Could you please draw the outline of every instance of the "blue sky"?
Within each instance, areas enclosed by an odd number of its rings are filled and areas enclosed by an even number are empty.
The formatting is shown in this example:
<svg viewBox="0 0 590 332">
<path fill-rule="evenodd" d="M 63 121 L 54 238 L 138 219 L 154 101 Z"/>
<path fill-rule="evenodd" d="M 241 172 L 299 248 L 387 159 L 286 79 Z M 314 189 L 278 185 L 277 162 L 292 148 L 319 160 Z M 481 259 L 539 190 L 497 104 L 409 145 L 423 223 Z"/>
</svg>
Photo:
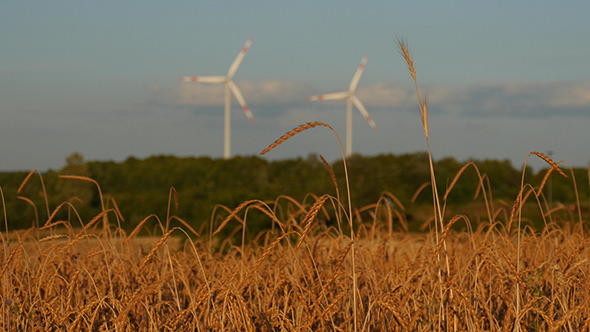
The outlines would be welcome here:
<svg viewBox="0 0 590 332">
<path fill-rule="evenodd" d="M 346 90 L 364 53 L 370 56 L 356 93 L 380 128 L 374 132 L 356 110 L 354 116 L 354 151 L 366 155 L 423 151 L 426 147 L 411 78 L 396 46 L 396 38 L 403 38 L 411 48 L 421 90 L 429 96 L 431 148 L 435 159 L 452 156 L 458 159 L 509 159 L 520 168 L 530 151 L 553 152 L 553 158 L 584 168 L 590 160 L 590 26 L 588 1 L 555 2 L 551 1 L 447 1 L 432 2 L 372 1 L 272 1 L 60 1 L 44 2 L 2 1 L 0 9 L 0 171 L 60 168 L 68 155 L 77 150 L 88 160 L 124 160 L 130 156 L 140 158 L 163 154 L 222 157 L 223 147 L 223 85 L 179 83 L 179 75 L 224 75 L 249 36 L 255 38 L 234 78 L 256 120 L 252 125 L 232 98 L 232 155 L 255 155 L 285 132 L 307 121 L 323 121 L 333 126 L 345 141 L 345 101 L 306 102 L 308 95 Z M 321 127 L 294 137 L 266 156 L 271 159 L 291 158 L 316 153 L 334 161 L 341 153 L 333 135 Z"/>
</svg>

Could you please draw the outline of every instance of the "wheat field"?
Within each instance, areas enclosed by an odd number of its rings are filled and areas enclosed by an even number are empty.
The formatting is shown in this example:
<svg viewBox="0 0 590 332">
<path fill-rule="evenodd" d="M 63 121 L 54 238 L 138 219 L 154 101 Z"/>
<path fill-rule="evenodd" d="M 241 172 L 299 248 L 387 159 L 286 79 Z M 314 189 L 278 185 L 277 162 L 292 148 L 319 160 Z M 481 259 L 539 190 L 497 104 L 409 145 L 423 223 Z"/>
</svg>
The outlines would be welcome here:
<svg viewBox="0 0 590 332">
<path fill-rule="evenodd" d="M 522 183 L 519 194 L 510 206 L 495 207 L 485 184 L 485 175 L 479 174 L 478 201 L 485 213 L 476 223 L 463 214 L 449 215 L 446 211 L 447 196 L 466 168 L 478 166 L 470 162 L 459 171 L 444 193 L 438 192 L 429 144 L 428 107 L 419 90 L 413 63 L 405 43 L 400 40 L 399 48 L 414 81 L 430 160 L 431 181 L 427 187 L 433 191 L 431 217 L 424 220 L 408 221 L 403 204 L 390 192 L 370 206 L 353 208 L 345 167 L 347 188 L 339 188 L 333 171 L 322 158 L 334 182 L 336 195 L 309 196 L 303 202 L 284 196 L 272 201 L 249 200 L 236 207 L 223 207 L 211 217 L 211 223 L 195 230 L 189 223 L 174 215 L 177 193 L 171 189 L 166 218 L 149 215 L 128 233 L 120 225 L 121 215 L 115 202 L 106 203 L 95 180 L 78 176 L 62 176 L 74 180 L 92 182 L 98 190 L 102 206 L 101 212 L 89 220 L 77 220 L 74 206 L 64 201 L 37 225 L 26 230 L 9 230 L 4 212 L 5 231 L 1 232 L 0 265 L 0 329 L 9 331 L 415 331 L 588 331 L 590 327 L 590 247 L 579 201 L 569 219 L 551 217 L 564 208 L 549 206 L 543 196 L 546 179 L 552 173 L 568 176 L 558 164 L 542 153 L 532 152 L 528 157 L 541 158 L 550 166 L 547 177 L 540 184 Z M 283 142 L 309 130 L 329 129 L 338 137 L 331 125 L 311 121 L 287 133 L 261 152 L 269 153 Z M 542 211 L 544 227 L 540 230 L 528 226 L 521 213 L 527 203 Z M 263 215 L 268 221 L 269 228 L 252 238 L 246 238 L 249 215 Z M 156 235 L 148 237 L 142 234 L 150 218 L 157 220 Z M 409 222 L 422 223 L 424 233 L 407 232 Z M 65 210 L 72 211 L 68 220 L 56 217 Z M 21 186 L 36 172 L 31 172 Z"/>
<path fill-rule="evenodd" d="M 447 228 L 437 236 L 434 230 L 421 234 L 389 231 L 388 222 L 399 223 L 389 207 L 381 203 L 366 211 L 353 239 L 336 228 L 322 225 L 323 210 L 337 204 L 335 197 L 322 196 L 312 204 L 291 204 L 289 214 L 274 213 L 265 202 L 250 202 L 228 214 L 226 228 L 245 223 L 244 211 L 259 209 L 276 218 L 275 229 L 266 231 L 248 244 L 234 244 L 229 240 L 210 241 L 207 235 L 196 238 L 179 227 L 172 228 L 159 237 L 136 237 L 114 227 L 102 228 L 101 219 L 115 211 L 100 214 L 83 229 L 70 229 L 54 222 L 37 237 L 35 229 L 3 234 L 0 277 L 2 284 L 2 330 L 15 330 L 192 331 L 272 331 L 317 330 L 368 331 L 445 330 L 449 331 L 514 330 L 587 330 L 590 324 L 589 246 L 580 223 L 549 224 L 540 232 L 527 228 L 509 230 L 504 222 L 483 223 L 474 230 L 455 232 Z M 352 248 L 356 248 L 354 269 L 352 262 Z"/>
</svg>

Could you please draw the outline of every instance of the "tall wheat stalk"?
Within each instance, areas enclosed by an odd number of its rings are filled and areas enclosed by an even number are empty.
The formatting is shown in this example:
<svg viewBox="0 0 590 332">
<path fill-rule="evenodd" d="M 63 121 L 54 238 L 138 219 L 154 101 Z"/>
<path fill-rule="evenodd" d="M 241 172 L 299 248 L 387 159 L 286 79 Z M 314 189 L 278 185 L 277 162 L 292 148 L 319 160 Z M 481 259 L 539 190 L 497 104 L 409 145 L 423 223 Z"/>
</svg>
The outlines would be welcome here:
<svg viewBox="0 0 590 332">
<path fill-rule="evenodd" d="M 399 52 L 404 58 L 411 75 L 414 85 L 420 110 L 421 118 L 426 140 L 429 163 L 432 193 L 433 195 L 433 210 L 435 225 L 435 236 L 437 247 L 439 246 L 439 226 L 441 231 L 445 228 L 443 220 L 443 215 L 438 193 L 429 139 L 428 115 L 427 102 L 426 97 L 421 97 L 417 82 L 416 72 L 414 66 L 410 53 L 405 41 L 398 39 Z M 444 250 L 445 260 L 447 271 L 447 276 L 450 276 L 450 270 L 449 259 L 447 249 L 446 239 L 442 238 L 442 246 Z M 440 307 L 440 317 L 444 320 L 443 310 L 444 311 L 443 301 L 442 276 L 439 268 L 439 281 L 441 286 L 440 291 L 441 300 Z M 451 290 L 450 295 L 452 299 L 453 294 Z M 437 259 L 440 260 L 437 255 Z"/>
<path fill-rule="evenodd" d="M 329 128 L 335 135 L 339 143 L 344 167 L 348 205 L 348 216 L 347 216 L 350 228 L 351 235 L 351 239 L 353 243 L 351 251 L 351 261 L 353 273 L 353 312 L 354 330 L 358 331 L 357 302 L 357 278 L 355 256 L 355 250 L 356 242 L 352 217 L 353 219 L 349 180 L 344 149 L 340 138 L 336 131 L 329 125 L 321 122 L 315 121 L 317 122 L 310 122 L 302 125 L 288 132 L 275 141 L 262 151 L 259 153 L 262 155 L 266 154 L 288 139 L 303 131 L 319 126 L 323 126 Z"/>
<path fill-rule="evenodd" d="M 101 188 L 97 181 L 88 177 L 75 175 L 60 175 L 57 177 L 64 179 L 78 180 L 93 183 L 96 187 L 98 191 L 100 203 L 101 203 L 101 211 L 105 211 L 106 209 L 105 204 L 105 200 L 103 196 Z M 106 214 L 104 214 L 103 217 L 103 232 L 108 232 L 109 226 L 108 218 Z"/>
<path fill-rule="evenodd" d="M 6 237 L 8 237 L 8 225 L 7 216 L 6 205 L 5 200 L 4 193 L 1 186 L 0 187 L 0 196 L 2 201 L 3 207 L 3 211 L 4 221 L 5 227 Z M 2 239 L 3 243 L 5 239 L 3 237 Z"/>
<path fill-rule="evenodd" d="M 21 192 L 25 185 L 34 173 L 38 173 L 41 184 L 44 198 L 46 207 L 47 214 L 48 218 L 50 214 L 50 211 L 47 194 L 44 183 L 43 177 L 41 173 L 37 170 L 32 170 L 34 171 L 29 172 L 19 187 L 17 191 L 17 194 Z"/>
</svg>

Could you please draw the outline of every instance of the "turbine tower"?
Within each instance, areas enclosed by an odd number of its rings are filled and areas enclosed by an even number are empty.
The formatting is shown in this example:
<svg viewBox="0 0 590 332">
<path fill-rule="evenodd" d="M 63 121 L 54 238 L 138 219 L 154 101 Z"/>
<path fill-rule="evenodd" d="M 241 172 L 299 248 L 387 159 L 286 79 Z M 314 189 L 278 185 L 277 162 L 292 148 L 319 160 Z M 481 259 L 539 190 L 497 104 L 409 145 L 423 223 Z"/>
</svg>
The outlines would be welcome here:
<svg viewBox="0 0 590 332">
<path fill-rule="evenodd" d="M 182 82 L 222 83 L 225 83 L 225 93 L 224 132 L 224 158 L 229 160 L 231 153 L 231 108 L 230 91 L 234 95 L 236 99 L 241 106 L 251 123 L 254 123 L 254 118 L 245 101 L 240 91 L 232 79 L 244 57 L 250 46 L 254 37 L 250 37 L 230 67 L 226 76 L 186 76 L 178 78 Z"/>
<path fill-rule="evenodd" d="M 353 115 L 352 108 L 353 103 L 359 111 L 368 122 L 371 127 L 375 130 L 377 130 L 376 124 L 363 105 L 354 93 L 356 89 L 365 66 L 368 59 L 368 55 L 365 55 L 362 59 L 360 64 L 353 77 L 350 83 L 348 91 L 317 95 L 311 96 L 306 99 L 309 101 L 332 100 L 337 100 L 346 99 L 347 103 L 346 132 L 346 155 L 349 156 L 352 154 L 352 119 Z"/>
</svg>

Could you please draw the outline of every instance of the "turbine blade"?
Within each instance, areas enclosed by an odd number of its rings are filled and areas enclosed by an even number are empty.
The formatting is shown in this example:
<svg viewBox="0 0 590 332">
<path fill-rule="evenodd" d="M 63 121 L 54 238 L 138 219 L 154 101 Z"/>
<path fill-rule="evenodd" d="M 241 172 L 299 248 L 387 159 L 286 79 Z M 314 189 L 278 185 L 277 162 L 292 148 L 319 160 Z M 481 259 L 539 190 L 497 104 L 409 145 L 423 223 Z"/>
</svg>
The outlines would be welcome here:
<svg viewBox="0 0 590 332">
<path fill-rule="evenodd" d="M 363 105 L 360 101 L 356 96 L 352 95 L 351 100 L 356 107 L 363 116 L 374 130 L 377 130 L 377 126 L 376 124 Z"/>
<path fill-rule="evenodd" d="M 332 100 L 334 100 L 346 99 L 346 98 L 350 95 L 346 92 L 339 92 L 335 93 L 323 94 L 311 96 L 306 99 L 309 101 Z"/>
<path fill-rule="evenodd" d="M 254 119 L 253 116 L 246 103 L 240 91 L 237 87 L 232 81 L 228 81 L 227 83 L 229 86 L 232 92 L 241 106 L 250 122 L 254 123 Z"/>
<path fill-rule="evenodd" d="M 247 41 L 242 49 L 230 67 L 227 76 L 231 79 L 237 70 L 244 57 L 250 46 L 253 40 L 253 37 L 250 37 Z"/>
<path fill-rule="evenodd" d="M 360 64 L 355 73 L 351 81 L 349 88 L 349 93 L 353 93 L 358 85 L 360 79 L 363 71 L 368 60 L 368 55 L 365 55 L 362 59 Z"/>
<path fill-rule="evenodd" d="M 184 82 L 193 82 L 212 83 L 221 83 L 226 81 L 226 77 L 222 76 L 186 76 L 182 77 L 179 77 L 179 81 Z"/>
</svg>

